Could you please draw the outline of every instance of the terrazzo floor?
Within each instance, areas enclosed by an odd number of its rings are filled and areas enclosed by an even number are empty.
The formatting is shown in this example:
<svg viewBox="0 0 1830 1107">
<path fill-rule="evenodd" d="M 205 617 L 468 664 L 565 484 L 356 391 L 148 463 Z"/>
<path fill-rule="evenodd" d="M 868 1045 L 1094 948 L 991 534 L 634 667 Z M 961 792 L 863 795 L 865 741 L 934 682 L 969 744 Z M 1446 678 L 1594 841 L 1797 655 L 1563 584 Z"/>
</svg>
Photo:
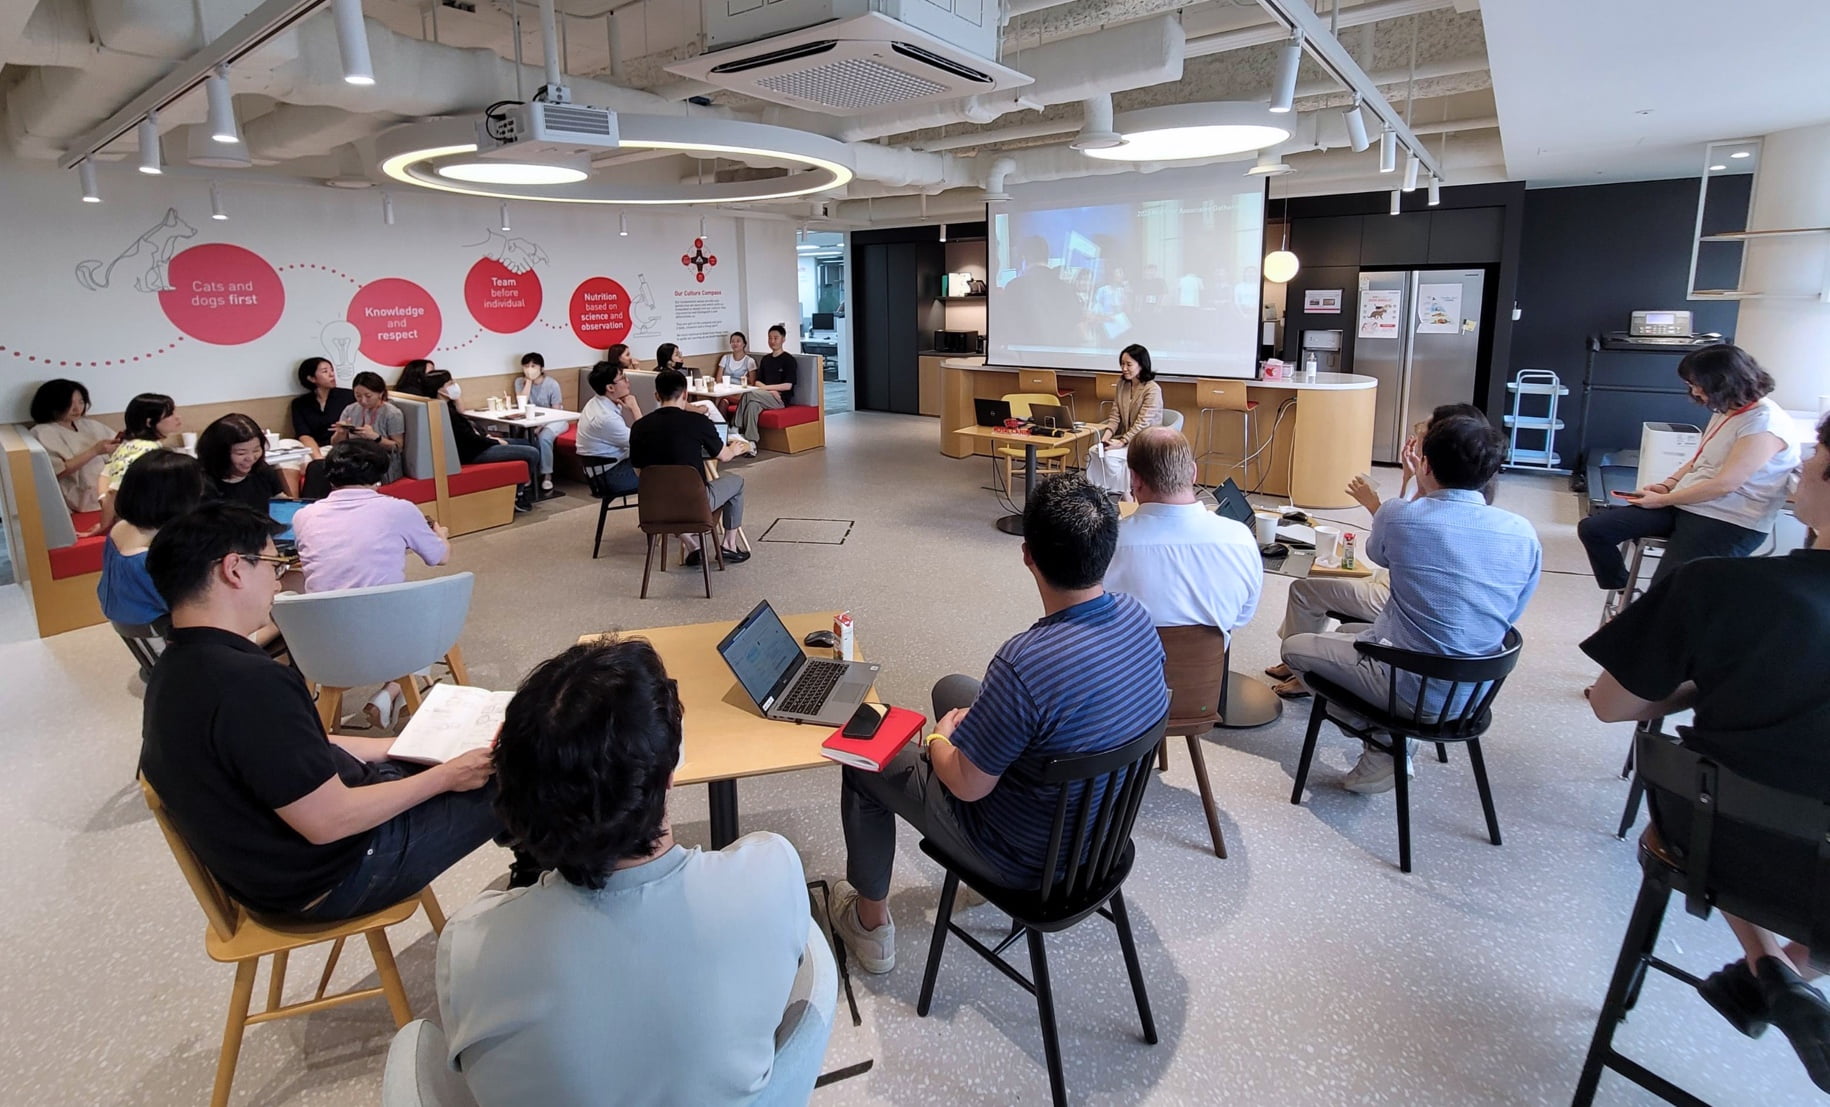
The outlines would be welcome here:
<svg viewBox="0 0 1830 1107">
<path fill-rule="evenodd" d="M 1306 805 L 1287 803 L 1306 708 L 1258 731 L 1223 733 L 1206 747 L 1231 858 L 1212 857 L 1185 749 L 1147 796 L 1137 829 L 1139 859 L 1126 890 L 1162 1041 L 1142 1044 L 1113 933 L 1096 918 L 1049 943 L 1067 1078 L 1075 1102 L 1105 1104 L 1550 1104 L 1568 1101 L 1638 881 L 1633 847 L 1611 836 L 1626 789 L 1617 774 L 1629 730 L 1594 722 L 1579 695 L 1595 669 L 1574 647 L 1593 626 L 1600 602 L 1575 542 L 1576 499 L 1555 479 L 1506 476 L 1498 501 L 1537 523 L 1549 571 L 1521 626 L 1527 643 L 1485 746 L 1506 844 L 1488 845 L 1466 757 L 1420 760 L 1413 794 L 1415 873 L 1398 872 L 1391 794 L 1360 798 L 1332 787 L 1358 747 L 1326 730 Z M 203 920 L 133 785 L 141 693 L 127 652 L 105 627 L 37 640 L 18 587 L 0 588 L 1 831 L 15 859 L 0 874 L 0 1100 L 8 1104 L 187 1104 L 207 1100 L 232 974 L 203 955 Z M 849 413 L 830 420 L 826 450 L 743 462 L 755 559 L 714 577 L 715 599 L 700 598 L 698 574 L 668 573 L 639 601 L 642 547 L 631 513 L 613 513 L 602 559 L 588 558 L 596 504 L 576 491 L 503 529 L 457 539 L 453 566 L 479 574 L 464 647 L 475 682 L 501 688 L 584 632 L 736 618 L 766 595 L 782 612 L 850 607 L 888 700 L 924 706 L 930 682 L 951 670 L 979 674 L 999 643 L 1040 614 L 1016 541 L 994 530 L 987 461 L 942 458 L 933 419 Z M 948 951 L 931 1017 L 913 1013 L 940 879 L 904 831 L 893 898 L 902 965 L 890 976 L 856 980 L 861 1027 L 840 1014 L 826 1066 L 872 1061 L 869 1071 L 816 1092 L 815 1104 L 1046 1103 L 1048 1087 L 1031 1000 L 955 943 Z M 1805 1104 L 1819 1099 L 1780 1034 L 1742 1039 L 1688 990 L 1655 974 L 1619 1040 L 1634 1055 L 1715 1103 Z M 391 1022 L 379 1001 L 251 1029 L 242 1053 L 234 1104 L 375 1104 Z M 810 878 L 843 875 L 835 770 L 748 781 L 741 788 L 743 827 L 785 833 L 800 849 Z M 1705 972 L 1735 955 L 1726 927 L 1672 910 L 1660 946 L 1663 956 Z M 394 943 L 416 1012 L 436 1015 L 432 938 L 422 916 L 395 931 Z M 1268 576 L 1261 612 L 1235 643 L 1235 669 L 1253 674 L 1273 661 L 1287 579 Z M 448 910 L 504 875 L 507 853 L 486 846 L 436 883 Z M 676 831 L 689 844 L 707 838 L 703 788 L 674 797 Z M 310 990 L 322 954 L 295 957 L 289 998 Z M 1599 1103 L 1656 1102 L 1610 1074 Z M 367 955 L 353 950 L 337 973 L 345 985 L 373 975 Z M 982 907 L 966 918 L 989 934 L 1000 929 L 995 911 Z M 779 518 L 781 531 L 826 541 L 760 540 Z M 850 521 L 838 544 L 838 528 L 793 520 Z M 1363 512 L 1326 513 L 1364 526 Z"/>
</svg>

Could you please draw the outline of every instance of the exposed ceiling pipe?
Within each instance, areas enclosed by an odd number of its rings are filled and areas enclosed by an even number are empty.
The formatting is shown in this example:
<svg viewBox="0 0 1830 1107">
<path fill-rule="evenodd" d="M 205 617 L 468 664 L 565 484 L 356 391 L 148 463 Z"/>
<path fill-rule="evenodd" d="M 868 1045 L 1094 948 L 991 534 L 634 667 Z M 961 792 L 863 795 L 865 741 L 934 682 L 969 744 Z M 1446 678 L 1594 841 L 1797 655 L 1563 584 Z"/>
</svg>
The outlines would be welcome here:
<svg viewBox="0 0 1830 1107">
<path fill-rule="evenodd" d="M 1083 122 L 1078 134 L 1071 144 L 1077 149 L 1093 149 L 1108 148 L 1119 145 L 1125 139 L 1114 130 L 1112 96 L 1107 93 L 1083 100 Z"/>
<path fill-rule="evenodd" d="M 1254 46 L 1282 42 L 1289 38 L 1289 31 L 1283 23 L 1273 21 L 1257 25 L 1187 38 L 1185 57 L 1201 57 Z M 1455 0 L 1372 0 L 1366 3 L 1340 9 L 1337 26 L 1344 28 L 1358 26 L 1455 7 Z"/>
<path fill-rule="evenodd" d="M 1010 156 L 1003 156 L 994 160 L 987 175 L 984 187 L 986 199 L 1000 200 L 1008 196 L 1006 191 L 1008 177 L 1017 170 L 1018 164 L 1015 158 Z"/>
<path fill-rule="evenodd" d="M 1082 125 L 1070 120 L 1061 120 L 1021 124 L 930 140 L 917 144 L 914 148 L 934 152 L 962 149 L 1002 142 L 1023 140 L 1077 132 Z"/>
<path fill-rule="evenodd" d="M 1073 0 L 1003 0 L 999 26 L 1007 26 L 1015 17 L 1063 5 Z"/>
<path fill-rule="evenodd" d="M 5 0 L 1 5 L 9 14 L 0 14 L 0 65 L 81 67 L 92 62 L 98 54 L 98 47 L 90 40 L 88 11 L 82 0 L 41 0 L 34 9 L 32 0 Z M 21 10 L 30 18 L 9 34 L 9 15 L 16 16 Z"/>
</svg>

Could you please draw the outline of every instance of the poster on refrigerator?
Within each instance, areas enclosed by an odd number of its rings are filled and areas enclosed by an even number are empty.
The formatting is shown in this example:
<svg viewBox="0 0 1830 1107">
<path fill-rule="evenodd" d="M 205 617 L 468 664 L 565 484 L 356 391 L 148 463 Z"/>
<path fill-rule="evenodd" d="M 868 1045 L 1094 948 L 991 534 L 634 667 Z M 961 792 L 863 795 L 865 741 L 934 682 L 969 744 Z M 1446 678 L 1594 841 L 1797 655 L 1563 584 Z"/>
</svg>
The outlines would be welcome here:
<svg viewBox="0 0 1830 1107">
<path fill-rule="evenodd" d="M 1357 338 L 1396 338 L 1399 334 L 1402 297 L 1402 292 L 1398 290 L 1382 290 L 1362 289 L 1360 293 Z"/>
<path fill-rule="evenodd" d="M 1462 301 L 1462 285 L 1458 284 L 1420 284 L 1417 305 L 1416 334 L 1452 334 L 1458 332 Z"/>
</svg>

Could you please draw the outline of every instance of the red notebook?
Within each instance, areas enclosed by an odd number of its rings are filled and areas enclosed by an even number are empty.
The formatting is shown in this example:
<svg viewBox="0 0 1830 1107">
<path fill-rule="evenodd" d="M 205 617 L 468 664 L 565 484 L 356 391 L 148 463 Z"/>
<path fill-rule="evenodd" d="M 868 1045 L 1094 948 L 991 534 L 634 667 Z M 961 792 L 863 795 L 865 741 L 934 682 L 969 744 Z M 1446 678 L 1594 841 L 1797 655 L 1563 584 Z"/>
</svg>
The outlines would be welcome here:
<svg viewBox="0 0 1830 1107">
<path fill-rule="evenodd" d="M 839 763 L 872 772 L 880 772 L 922 728 L 926 717 L 920 713 L 892 706 L 872 737 L 864 740 L 842 737 L 843 727 L 834 730 L 822 745 L 822 755 Z"/>
</svg>

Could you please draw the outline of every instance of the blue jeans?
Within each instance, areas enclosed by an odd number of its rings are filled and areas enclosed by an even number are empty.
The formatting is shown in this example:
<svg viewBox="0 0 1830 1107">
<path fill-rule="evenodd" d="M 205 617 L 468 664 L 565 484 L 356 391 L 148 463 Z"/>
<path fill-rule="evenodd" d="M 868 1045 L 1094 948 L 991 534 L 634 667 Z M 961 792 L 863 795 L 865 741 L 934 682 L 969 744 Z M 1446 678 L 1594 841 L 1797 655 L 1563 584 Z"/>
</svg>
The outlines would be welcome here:
<svg viewBox="0 0 1830 1107">
<path fill-rule="evenodd" d="M 537 484 L 540 473 L 541 454 L 535 447 L 520 443 L 496 443 L 474 457 L 474 462 L 508 462 L 519 461 L 527 464 L 529 475 L 528 484 L 532 485 Z"/>
<path fill-rule="evenodd" d="M 431 881 L 466 856 L 504 831 L 493 806 L 497 786 L 493 780 L 469 792 L 448 792 L 435 796 L 376 827 L 358 864 L 322 900 L 296 914 L 303 920 L 325 922 L 351 918 L 383 909 L 420 893 Z M 388 761 L 378 766 L 384 779 L 399 779 L 421 769 Z"/>
<path fill-rule="evenodd" d="M 562 429 L 561 425 L 550 425 L 539 430 L 536 436 L 536 442 L 541 472 L 550 476 L 554 471 L 554 444 Z"/>
<path fill-rule="evenodd" d="M 1598 586 L 1609 591 L 1628 587 L 1628 569 L 1619 544 L 1641 537 L 1662 537 L 1668 540 L 1650 584 L 1656 584 L 1686 563 L 1705 557 L 1739 557 L 1751 555 L 1765 540 L 1768 534 L 1672 507 L 1643 508 L 1629 505 L 1605 507 L 1580 520 L 1577 533 L 1586 551 Z"/>
</svg>

